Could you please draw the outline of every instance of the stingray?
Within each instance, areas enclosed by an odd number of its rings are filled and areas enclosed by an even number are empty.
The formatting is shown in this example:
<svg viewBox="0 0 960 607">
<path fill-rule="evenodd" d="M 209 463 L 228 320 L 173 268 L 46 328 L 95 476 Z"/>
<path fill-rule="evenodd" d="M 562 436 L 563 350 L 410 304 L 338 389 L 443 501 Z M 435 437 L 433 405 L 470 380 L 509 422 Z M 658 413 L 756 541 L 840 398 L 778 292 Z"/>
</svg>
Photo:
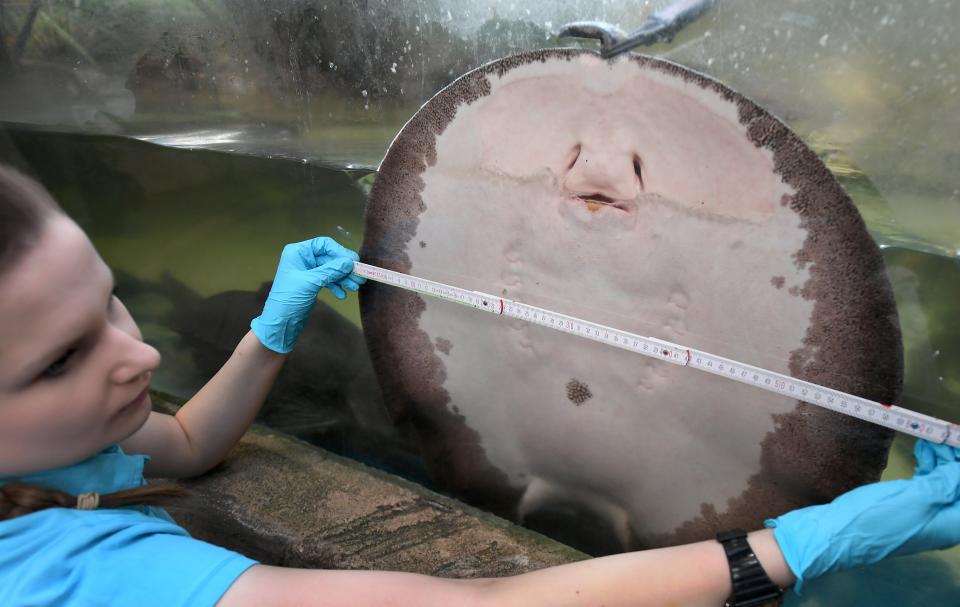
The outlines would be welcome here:
<svg viewBox="0 0 960 607">
<path fill-rule="evenodd" d="M 896 400 L 902 384 L 902 348 L 896 309 L 882 259 L 850 199 L 818 158 L 784 124 L 743 96 L 707 76 L 669 62 L 635 54 L 605 61 L 590 51 L 543 50 L 501 59 L 462 76 L 430 100 L 401 130 L 385 156 L 369 198 L 361 258 L 372 264 L 508 298 L 692 347 L 884 402 Z M 563 525 L 578 543 L 579 520 L 601 520 L 622 548 L 659 546 L 709 538 L 720 528 L 758 526 L 765 517 L 831 498 L 859 484 L 877 479 L 885 464 L 891 431 L 731 381 L 390 287 L 370 283 L 360 292 L 364 334 L 389 409 L 417 429 L 427 466 L 440 484 L 471 502 L 523 523 L 543 512 L 574 513 Z"/>
</svg>

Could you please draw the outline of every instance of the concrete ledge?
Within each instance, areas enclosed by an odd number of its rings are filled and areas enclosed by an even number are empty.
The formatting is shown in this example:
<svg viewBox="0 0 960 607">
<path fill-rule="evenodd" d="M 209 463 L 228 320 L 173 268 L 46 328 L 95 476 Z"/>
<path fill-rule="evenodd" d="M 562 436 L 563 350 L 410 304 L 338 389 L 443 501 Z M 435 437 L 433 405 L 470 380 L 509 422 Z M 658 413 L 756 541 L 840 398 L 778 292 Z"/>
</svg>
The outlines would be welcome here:
<svg viewBox="0 0 960 607">
<path fill-rule="evenodd" d="M 173 517 L 196 537 L 241 552 L 264 563 L 293 567 L 344 569 L 376 569 L 414 572 L 446 577 L 484 577 L 509 575 L 587 558 L 585 554 L 533 532 L 402 479 L 317 448 L 292 437 L 255 426 L 220 466 L 203 476 L 182 482 L 195 494 L 167 508 Z M 168 412 L 176 408 L 161 401 L 157 408 Z"/>
</svg>

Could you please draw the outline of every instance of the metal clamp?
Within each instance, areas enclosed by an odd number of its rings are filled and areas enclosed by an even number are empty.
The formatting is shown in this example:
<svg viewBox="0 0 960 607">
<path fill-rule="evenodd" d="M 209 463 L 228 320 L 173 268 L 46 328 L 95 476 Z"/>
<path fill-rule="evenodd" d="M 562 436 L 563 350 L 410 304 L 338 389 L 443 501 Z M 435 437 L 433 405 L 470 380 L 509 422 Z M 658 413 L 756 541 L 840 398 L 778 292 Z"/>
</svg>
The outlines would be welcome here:
<svg viewBox="0 0 960 607">
<path fill-rule="evenodd" d="M 575 22 L 564 25 L 558 33 L 558 37 L 572 37 L 601 40 L 601 57 L 611 58 L 638 46 L 647 46 L 662 42 L 670 42 L 681 29 L 701 16 L 716 5 L 719 0 L 677 0 L 654 14 L 636 31 L 628 35 L 624 31 L 609 23 L 592 21 Z"/>
</svg>

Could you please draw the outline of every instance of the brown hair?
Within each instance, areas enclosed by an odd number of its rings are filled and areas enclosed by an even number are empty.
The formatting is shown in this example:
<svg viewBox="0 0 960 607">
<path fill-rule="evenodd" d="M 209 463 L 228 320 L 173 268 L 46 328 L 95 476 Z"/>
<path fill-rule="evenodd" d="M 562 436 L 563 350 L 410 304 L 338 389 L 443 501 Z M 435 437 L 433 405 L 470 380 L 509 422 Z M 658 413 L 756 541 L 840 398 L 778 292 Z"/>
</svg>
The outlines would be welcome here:
<svg viewBox="0 0 960 607">
<path fill-rule="evenodd" d="M 6 520 L 48 508 L 77 508 L 79 503 L 77 496 L 55 489 L 47 489 L 20 483 L 10 483 L 0 487 L 0 521 Z M 165 482 L 99 495 L 99 508 L 118 508 L 127 506 L 148 504 L 153 505 L 163 504 L 173 498 L 189 495 L 188 491 L 177 483 Z"/>
<path fill-rule="evenodd" d="M 41 237 L 45 223 L 50 217 L 63 212 L 45 188 L 34 180 L 11 168 L 0 164 L 0 277 L 17 263 Z M 18 517 L 35 511 L 53 507 L 76 508 L 78 503 L 78 497 L 55 489 L 47 489 L 19 483 L 10 483 L 0 487 L 0 521 Z M 159 504 L 171 498 L 189 494 L 184 488 L 173 483 L 150 485 L 103 495 L 99 500 L 100 507 L 112 508 L 140 504 Z"/>
<path fill-rule="evenodd" d="M 45 222 L 51 215 L 63 212 L 43 186 L 12 168 L 0 164 L 0 274 L 11 268 L 40 236 Z"/>
</svg>

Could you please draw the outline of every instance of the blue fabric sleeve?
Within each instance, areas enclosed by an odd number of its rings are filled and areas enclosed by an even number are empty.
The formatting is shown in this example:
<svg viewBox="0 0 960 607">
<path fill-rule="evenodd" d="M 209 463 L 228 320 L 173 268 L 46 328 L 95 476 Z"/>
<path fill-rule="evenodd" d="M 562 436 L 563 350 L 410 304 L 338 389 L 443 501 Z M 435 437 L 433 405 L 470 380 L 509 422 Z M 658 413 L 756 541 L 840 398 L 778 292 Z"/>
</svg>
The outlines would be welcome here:
<svg viewBox="0 0 960 607">
<path fill-rule="evenodd" d="M 123 509 L 84 511 L 57 508 L 38 512 L 0 523 L 0 605 L 6 607 L 52 605 L 67 607 L 103 607 L 135 605 L 141 607 L 213 607 L 234 580 L 256 562 L 232 551 L 192 538 L 184 529 L 168 521 L 133 510 Z"/>
</svg>

